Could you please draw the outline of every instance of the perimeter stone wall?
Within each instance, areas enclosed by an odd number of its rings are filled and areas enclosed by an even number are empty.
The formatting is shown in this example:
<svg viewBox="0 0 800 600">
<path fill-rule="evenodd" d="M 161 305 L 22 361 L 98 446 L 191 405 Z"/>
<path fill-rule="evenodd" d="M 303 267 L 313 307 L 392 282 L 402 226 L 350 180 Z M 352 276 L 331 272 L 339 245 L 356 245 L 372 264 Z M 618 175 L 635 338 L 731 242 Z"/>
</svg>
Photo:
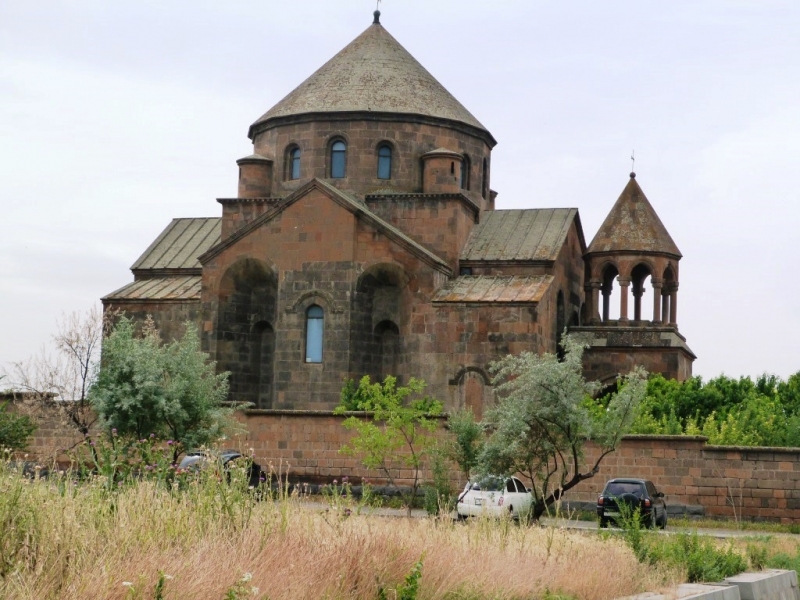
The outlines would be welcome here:
<svg viewBox="0 0 800 600">
<path fill-rule="evenodd" d="M 800 522 L 800 448 L 751 448 L 707 445 L 705 437 L 677 436 L 626 436 L 617 451 L 605 457 L 596 476 L 582 484 L 568 496 L 568 500 L 595 502 L 607 479 L 614 477 L 631 477 L 651 479 L 660 491 L 665 492 L 668 506 L 702 507 L 702 513 L 709 517 L 741 518 L 745 520 L 771 520 L 785 522 Z M 586 456 L 586 464 L 592 464 L 599 454 L 597 447 L 589 447 Z"/>
<path fill-rule="evenodd" d="M 665 493 L 668 506 L 681 512 L 734 519 L 779 521 L 787 523 L 800 522 L 800 449 L 723 447 L 707 445 L 704 437 L 678 436 L 626 436 L 617 451 L 605 457 L 597 474 L 568 493 L 565 499 L 569 502 L 594 502 L 608 479 L 615 477 L 632 477 L 650 479 Z M 322 483 L 346 476 L 355 481 L 365 477 L 378 484 L 385 482 L 385 477 L 379 472 L 363 468 L 356 458 L 343 455 L 338 451 L 353 435 L 342 426 L 344 418 L 325 411 L 252 410 L 237 415 L 246 432 L 221 444 L 254 451 L 257 462 L 289 474 L 292 481 Z M 54 416 L 43 421 L 30 446 L 29 457 L 48 456 L 54 449 L 68 447 L 79 439 Z M 394 464 L 393 473 L 399 484 L 408 484 L 412 475 L 411 470 Z M 584 470 L 591 467 L 599 454 L 599 449 L 590 445 L 587 449 Z M 454 468 L 452 481 L 455 490 L 464 483 Z M 422 478 L 430 480 L 430 473 L 425 471 Z"/>
</svg>

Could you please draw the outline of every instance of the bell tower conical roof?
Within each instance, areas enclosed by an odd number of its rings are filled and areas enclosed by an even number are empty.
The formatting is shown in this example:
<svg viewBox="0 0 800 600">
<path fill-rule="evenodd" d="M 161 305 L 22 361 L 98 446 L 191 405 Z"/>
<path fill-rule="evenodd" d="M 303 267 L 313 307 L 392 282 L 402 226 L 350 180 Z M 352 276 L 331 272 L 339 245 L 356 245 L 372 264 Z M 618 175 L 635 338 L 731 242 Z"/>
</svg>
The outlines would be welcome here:
<svg viewBox="0 0 800 600">
<path fill-rule="evenodd" d="M 654 253 L 670 255 L 679 259 L 682 256 L 678 248 L 634 177 L 636 173 L 631 173 L 630 180 L 602 224 L 587 250 L 587 254 L 612 252 L 645 253 Z"/>
<path fill-rule="evenodd" d="M 381 25 L 376 11 L 375 22 L 361 34 L 256 121 L 250 128 L 250 137 L 265 124 L 275 119 L 305 114 L 369 112 L 415 115 L 459 122 L 488 133 L 487 129 L 452 95 Z"/>
</svg>

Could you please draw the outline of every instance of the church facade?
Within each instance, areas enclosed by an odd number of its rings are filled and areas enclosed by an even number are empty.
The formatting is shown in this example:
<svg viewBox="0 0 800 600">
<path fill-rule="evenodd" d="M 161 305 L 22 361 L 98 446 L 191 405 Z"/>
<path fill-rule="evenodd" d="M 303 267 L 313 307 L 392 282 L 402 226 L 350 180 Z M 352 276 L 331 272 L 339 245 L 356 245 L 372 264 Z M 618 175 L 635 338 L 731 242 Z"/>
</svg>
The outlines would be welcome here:
<svg viewBox="0 0 800 600">
<path fill-rule="evenodd" d="M 525 351 L 555 352 L 565 328 L 584 337 L 589 346 L 584 362 L 587 376 L 609 383 L 636 364 L 681 380 L 691 375 L 693 355 L 676 327 L 680 253 L 632 174 L 593 241 L 587 247 L 577 208 L 496 209 L 491 182 L 491 152 L 496 143 L 491 133 L 385 30 L 376 11 L 374 24 L 249 127 L 254 153 L 238 160 L 237 197 L 220 199 L 221 218 L 174 219 L 133 265 L 134 281 L 103 298 L 104 307 L 122 310 L 137 320 L 151 314 L 166 339 L 179 334 L 185 320 L 197 323 L 206 349 L 221 371 L 230 371 L 231 400 L 252 402 L 259 409 L 331 411 L 338 403 L 343 379 L 392 375 L 425 379 L 430 393 L 444 401 L 447 408 L 470 407 L 479 415 L 493 398 L 487 364 L 507 354 Z"/>
</svg>

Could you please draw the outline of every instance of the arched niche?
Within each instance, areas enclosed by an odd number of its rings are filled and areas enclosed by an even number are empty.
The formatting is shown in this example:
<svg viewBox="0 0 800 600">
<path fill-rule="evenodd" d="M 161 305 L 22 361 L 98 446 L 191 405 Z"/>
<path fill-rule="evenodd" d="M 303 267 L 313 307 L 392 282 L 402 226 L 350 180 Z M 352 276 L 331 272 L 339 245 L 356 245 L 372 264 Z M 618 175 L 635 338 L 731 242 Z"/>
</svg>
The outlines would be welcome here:
<svg viewBox="0 0 800 600">
<path fill-rule="evenodd" d="M 380 380 L 387 375 L 401 375 L 405 359 L 402 342 L 402 331 L 404 319 L 403 293 L 410 279 L 400 265 L 389 263 L 376 263 L 365 269 L 357 280 L 352 300 L 350 335 L 350 372 L 355 376 L 367 375 L 376 380 Z"/>
<path fill-rule="evenodd" d="M 489 377 L 481 367 L 470 366 L 460 370 L 450 382 L 454 387 L 454 396 L 450 410 L 471 410 L 476 420 L 481 421 L 485 410 L 491 403 L 492 395 L 492 389 Z"/>
<path fill-rule="evenodd" d="M 276 306 L 277 302 L 277 279 L 273 271 L 264 262 L 249 258 L 236 261 L 226 272 L 221 279 L 216 331 L 217 341 L 217 363 L 220 370 L 230 372 L 230 399 L 237 402 L 248 402 L 258 407 L 265 408 L 271 406 L 273 386 Z"/>
</svg>

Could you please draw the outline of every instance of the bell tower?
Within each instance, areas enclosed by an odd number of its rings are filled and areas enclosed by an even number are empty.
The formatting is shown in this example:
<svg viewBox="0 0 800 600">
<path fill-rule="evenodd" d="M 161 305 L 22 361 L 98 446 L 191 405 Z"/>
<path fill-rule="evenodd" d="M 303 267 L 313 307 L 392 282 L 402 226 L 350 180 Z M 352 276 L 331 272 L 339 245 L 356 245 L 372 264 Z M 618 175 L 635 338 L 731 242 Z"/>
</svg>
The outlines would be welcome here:
<svg viewBox="0 0 800 600">
<path fill-rule="evenodd" d="M 677 307 L 681 253 L 636 180 L 636 174 L 632 172 L 627 184 L 593 239 L 584 256 L 586 301 L 580 326 L 571 328 L 571 332 L 584 334 L 590 347 L 585 356 L 585 369 L 587 376 L 606 383 L 640 363 L 649 371 L 682 381 L 691 376 L 691 366 L 695 356 L 678 330 Z"/>
</svg>

